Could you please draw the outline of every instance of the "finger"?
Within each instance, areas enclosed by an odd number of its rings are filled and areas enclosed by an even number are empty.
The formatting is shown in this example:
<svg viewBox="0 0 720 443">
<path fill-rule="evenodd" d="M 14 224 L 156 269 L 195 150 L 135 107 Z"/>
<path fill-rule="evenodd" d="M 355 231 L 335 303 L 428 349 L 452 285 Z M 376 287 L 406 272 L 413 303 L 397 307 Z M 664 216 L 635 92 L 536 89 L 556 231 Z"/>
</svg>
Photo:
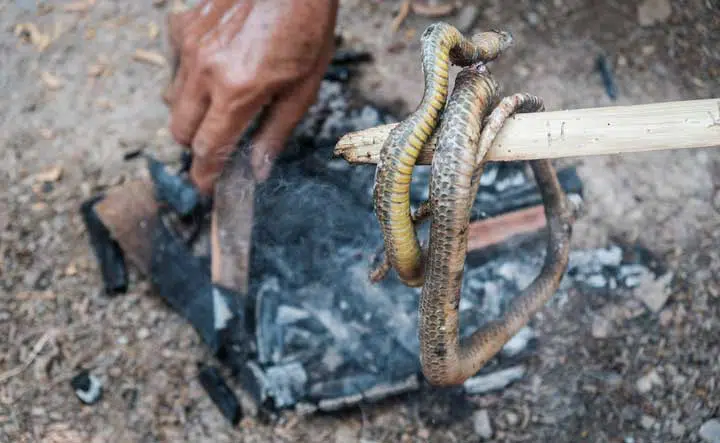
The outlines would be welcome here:
<svg viewBox="0 0 720 443">
<path fill-rule="evenodd" d="M 167 85 L 162 95 L 162 98 L 166 105 L 172 108 L 186 80 L 188 75 L 187 62 L 180 59 L 178 59 L 176 72 L 172 73 L 173 74 L 169 80 Z"/>
<path fill-rule="evenodd" d="M 182 33 L 193 16 L 193 11 L 187 10 L 189 11 L 175 12 L 171 12 L 168 16 L 167 20 L 168 30 L 168 34 L 167 34 L 171 51 L 173 51 L 173 55 L 180 50 L 182 41 Z"/>
<path fill-rule="evenodd" d="M 208 109 L 192 142 L 192 148 L 194 157 L 190 173 L 191 180 L 201 192 L 207 195 L 211 193 L 216 180 L 222 172 L 224 166 L 250 122 L 270 97 L 269 91 L 261 91 L 257 93 L 247 93 L 242 95 L 242 102 L 234 101 L 231 107 L 229 100 L 220 95 L 213 95 Z"/>
<path fill-rule="evenodd" d="M 173 99 L 170 121 L 170 132 L 177 143 L 187 146 L 190 146 L 197 131 L 210 105 L 210 98 L 206 88 L 203 87 L 202 74 L 199 70 L 195 70 L 188 72 L 184 77 L 179 77 L 176 93 L 177 94 Z"/>
<path fill-rule="evenodd" d="M 283 95 L 271 105 L 264 120 L 253 139 L 251 161 L 256 180 L 261 181 L 266 180 L 270 173 L 275 160 L 284 149 L 288 139 L 297 125 L 302 119 L 310 106 L 315 102 L 320 85 L 333 51 L 325 51 L 325 55 L 319 60 L 309 75 L 282 91 Z"/>
</svg>

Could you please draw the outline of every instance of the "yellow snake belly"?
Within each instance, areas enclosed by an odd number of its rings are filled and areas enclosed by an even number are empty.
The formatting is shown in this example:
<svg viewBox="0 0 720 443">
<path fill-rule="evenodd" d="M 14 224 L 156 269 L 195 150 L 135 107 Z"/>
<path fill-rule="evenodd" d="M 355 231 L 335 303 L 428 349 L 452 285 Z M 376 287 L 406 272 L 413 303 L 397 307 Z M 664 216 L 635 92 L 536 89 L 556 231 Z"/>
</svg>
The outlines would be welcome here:
<svg viewBox="0 0 720 443">
<path fill-rule="evenodd" d="M 436 23 L 428 27 L 422 35 L 422 66 L 424 77 L 424 93 L 418 108 L 392 130 L 382 149 L 377 167 L 373 195 L 375 210 L 383 235 L 386 256 L 384 270 L 374 270 L 371 279 L 377 281 L 390 267 L 395 269 L 400 280 L 408 286 L 417 287 L 423 285 L 423 255 L 416 234 L 410 210 L 410 197 L 409 192 L 413 169 L 422 146 L 429 140 L 435 130 L 445 105 L 448 91 L 450 63 L 460 66 L 468 66 L 474 63 L 492 61 L 511 44 L 512 38 L 509 33 L 497 31 L 481 33 L 472 40 L 465 38 L 456 28 L 444 23 Z"/>
</svg>

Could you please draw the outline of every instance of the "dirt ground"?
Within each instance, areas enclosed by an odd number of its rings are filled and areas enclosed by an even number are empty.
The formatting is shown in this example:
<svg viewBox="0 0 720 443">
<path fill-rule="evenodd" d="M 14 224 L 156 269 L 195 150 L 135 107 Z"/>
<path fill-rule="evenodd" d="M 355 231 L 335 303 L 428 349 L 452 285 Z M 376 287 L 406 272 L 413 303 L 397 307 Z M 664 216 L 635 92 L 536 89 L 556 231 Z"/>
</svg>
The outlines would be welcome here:
<svg viewBox="0 0 720 443">
<path fill-rule="evenodd" d="M 143 164 L 122 162 L 122 153 L 143 147 L 164 159 L 176 159 L 178 151 L 167 132 L 168 113 L 159 96 L 169 74 L 169 67 L 134 59 L 136 49 L 164 52 L 167 3 L 97 0 L 84 9 L 84 2 L 40 2 L 17 0 L 0 4 L 0 338 L 0 442 L 149 441 L 320 441 L 353 442 L 478 441 L 479 410 L 487 410 L 496 441 L 619 442 L 703 441 L 698 430 L 720 410 L 720 149 L 711 149 L 574 159 L 587 188 L 587 211 L 574 230 L 574 247 L 605 247 L 609 241 L 646 246 L 673 274 L 671 295 L 660 312 L 647 311 L 632 294 L 577 294 L 562 306 L 551 303 L 532 323 L 539 333 L 539 345 L 526 377 L 499 393 L 471 398 L 431 389 L 335 415 L 303 417 L 288 412 L 278 424 L 265 424 L 248 417 L 234 430 L 226 423 L 197 382 L 195 362 L 207 356 L 195 333 L 151 292 L 146 282 L 134 281 L 128 296 L 105 297 L 77 208 L 85 198 L 143 172 Z M 464 10 L 442 19 L 466 27 L 475 6 L 478 15 L 471 30 L 499 28 L 512 30 L 517 43 L 493 68 L 506 94 L 523 90 L 543 97 L 548 110 L 612 105 L 594 65 L 597 55 L 605 52 L 614 69 L 620 105 L 702 98 L 720 98 L 720 5 L 714 0 L 672 1 L 670 14 L 663 14 L 663 0 L 638 13 L 638 2 L 572 0 L 500 2 L 467 0 Z M 412 14 L 394 34 L 389 28 L 401 1 L 342 0 L 339 29 L 348 44 L 373 51 L 376 59 L 356 86 L 369 98 L 408 111 L 421 99 L 418 34 L 433 20 Z M 105 384 L 104 397 L 97 405 L 82 406 L 68 384 L 80 366 L 91 369 Z M 646 12 L 659 16 L 654 24 L 643 28 Z M 35 24 L 18 35 L 17 24 Z"/>
</svg>

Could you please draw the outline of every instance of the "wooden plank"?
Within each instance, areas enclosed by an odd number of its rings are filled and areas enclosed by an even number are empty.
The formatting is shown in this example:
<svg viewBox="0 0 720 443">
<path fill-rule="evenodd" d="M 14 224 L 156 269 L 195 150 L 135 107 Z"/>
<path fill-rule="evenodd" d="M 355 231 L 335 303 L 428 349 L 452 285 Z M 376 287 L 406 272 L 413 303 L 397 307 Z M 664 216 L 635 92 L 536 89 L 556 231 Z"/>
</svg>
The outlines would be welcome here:
<svg viewBox="0 0 720 443">
<path fill-rule="evenodd" d="M 248 153 L 240 147 L 225 168 L 215 187 L 211 225 L 211 275 L 213 283 L 227 289 L 232 290 L 242 295 L 246 295 L 248 290 L 251 242 L 254 214 L 255 183 Z"/>
</svg>

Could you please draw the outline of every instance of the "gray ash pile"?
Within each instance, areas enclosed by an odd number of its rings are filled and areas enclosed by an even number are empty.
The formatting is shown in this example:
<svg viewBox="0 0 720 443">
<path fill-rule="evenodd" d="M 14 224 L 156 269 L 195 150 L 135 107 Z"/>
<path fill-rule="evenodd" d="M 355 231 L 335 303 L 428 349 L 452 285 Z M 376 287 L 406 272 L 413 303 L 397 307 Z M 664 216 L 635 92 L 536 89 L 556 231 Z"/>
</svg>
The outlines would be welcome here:
<svg viewBox="0 0 720 443">
<path fill-rule="evenodd" d="M 285 153 L 277 162 L 270 179 L 256 187 L 249 291 L 246 299 L 238 300 L 212 286 L 208 256 L 191 254 L 207 247 L 191 247 L 160 222 L 154 230 L 151 279 L 160 296 L 192 325 L 222 363 L 229 367 L 255 408 L 270 414 L 292 407 L 304 412 L 336 410 L 418 389 L 423 385 L 418 356 L 418 302 L 421 289 L 405 287 L 392 272 L 381 283 L 371 284 L 368 279 L 372 258 L 382 245 L 382 236 L 373 211 L 372 190 L 375 171 L 374 165 L 350 165 L 331 156 L 336 141 L 346 133 L 397 121 L 397 117 L 353 95 L 344 80 L 350 71 L 335 66 L 322 85 L 317 100 L 295 132 Z M 539 273 L 546 250 L 543 231 L 468 254 L 460 307 L 462 335 L 500 316 L 507 305 Z M 471 214 L 474 221 L 541 204 L 540 194 L 524 162 L 488 164 Z M 618 248 L 572 252 L 569 270 L 556 297 L 562 299 L 572 287 L 615 289 L 653 272 L 643 261 L 628 262 Z M 459 389 L 472 395 L 503 388 L 525 374 L 524 362 L 533 351 L 534 333 L 529 326 L 512 339 L 498 356 Z M 233 424 L 240 419 L 239 404 L 217 371 L 204 362 L 200 377 L 213 400 Z M 164 195 L 167 201 L 192 202 L 185 186 L 156 167 L 153 177 L 157 195 Z M 117 255 L 98 249 L 104 240 L 115 253 L 118 249 L 101 228 L 92 239 L 103 271 L 125 266 L 123 262 L 108 262 Z M 429 167 L 418 167 L 412 183 L 412 202 L 416 205 L 428 198 Z M 562 185 L 571 198 L 582 202 L 582 184 L 573 168 L 557 171 Z M 113 287 L 125 288 L 125 272 L 113 273 L 123 281 L 112 283 Z M 233 321 L 218 323 L 219 309 Z M 83 209 L 91 216 L 93 200 Z M 426 235 L 427 223 L 419 234 Z"/>
</svg>

